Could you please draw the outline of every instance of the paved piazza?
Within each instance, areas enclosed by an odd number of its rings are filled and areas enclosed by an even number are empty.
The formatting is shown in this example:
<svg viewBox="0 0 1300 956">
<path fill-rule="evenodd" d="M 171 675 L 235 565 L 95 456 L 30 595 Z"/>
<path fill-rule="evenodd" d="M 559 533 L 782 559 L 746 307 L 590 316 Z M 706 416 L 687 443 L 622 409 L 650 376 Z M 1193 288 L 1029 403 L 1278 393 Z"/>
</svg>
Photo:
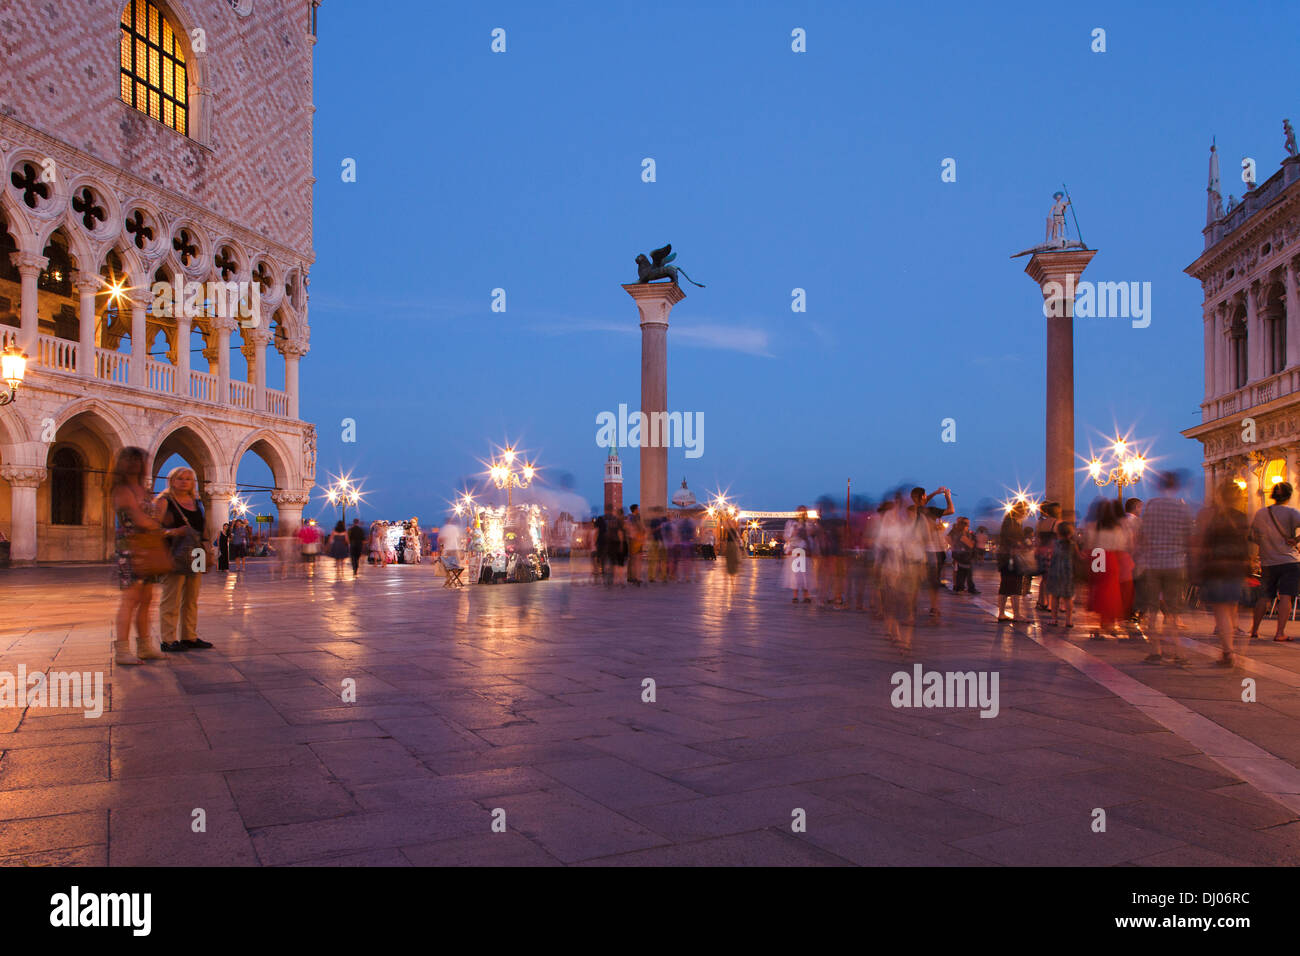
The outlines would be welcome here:
<svg viewBox="0 0 1300 956">
<path fill-rule="evenodd" d="M 1183 666 L 1142 664 L 1145 649 L 1129 642 L 1059 641 L 1052 628 L 998 626 L 974 599 L 943 594 L 944 624 L 917 626 L 912 655 L 901 654 L 865 614 L 793 606 L 776 586 L 777 564 L 758 559 L 729 580 L 721 565 L 705 565 L 700 583 L 606 590 L 560 568 L 551 582 L 445 590 L 428 566 L 368 568 L 355 583 L 322 566 L 313 580 L 273 581 L 265 563 L 240 576 L 209 574 L 200 603 L 200 634 L 218 646 L 135 668 L 111 667 L 109 624 L 118 595 L 106 567 L 3 571 L 0 670 L 104 670 L 108 700 L 101 718 L 45 707 L 0 709 L 0 843 L 6 864 L 375 865 L 519 864 L 1205 865 L 1292 864 L 1299 850 L 1300 654 L 1294 645 L 1252 644 L 1235 672 L 1213 667 L 1208 616 L 1194 616 Z M 928 669 L 998 672 L 1001 707 L 992 720 L 973 709 L 895 709 L 891 675 L 915 662 Z M 1243 678 L 1254 678 L 1257 702 L 1242 703 Z M 655 680 L 656 700 L 643 703 L 643 679 Z M 348 678 L 357 682 L 354 704 L 341 699 Z M 806 832 L 793 832 L 796 808 L 806 815 Z M 492 831 L 497 808 L 505 812 L 505 832 Z M 1101 808 L 1106 832 L 1093 832 Z"/>
</svg>

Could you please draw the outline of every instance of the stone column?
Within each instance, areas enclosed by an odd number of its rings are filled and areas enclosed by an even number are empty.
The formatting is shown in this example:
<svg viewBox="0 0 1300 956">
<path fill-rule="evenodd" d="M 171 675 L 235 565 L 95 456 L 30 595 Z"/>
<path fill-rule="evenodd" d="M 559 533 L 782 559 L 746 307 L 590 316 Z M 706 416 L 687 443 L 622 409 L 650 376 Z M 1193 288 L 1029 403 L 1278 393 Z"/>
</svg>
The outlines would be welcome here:
<svg viewBox="0 0 1300 956">
<path fill-rule="evenodd" d="M 75 287 L 79 296 L 79 326 L 78 373 L 81 377 L 94 379 L 96 374 L 95 350 L 96 346 L 95 325 L 95 297 L 101 286 L 100 277 L 94 273 L 79 272 L 75 280 Z"/>
<path fill-rule="evenodd" d="M 1286 360 L 1288 369 L 1300 365 L 1300 288 L 1298 284 L 1295 260 L 1288 260 L 1285 269 L 1286 350 Z"/>
<path fill-rule="evenodd" d="M 190 382 L 191 360 L 190 343 L 192 330 L 191 325 L 191 317 L 184 315 L 182 309 L 177 311 L 176 320 L 177 329 L 176 336 L 176 357 L 174 390 L 177 395 L 187 399 L 190 395 Z"/>
<path fill-rule="evenodd" d="M 656 509 L 666 509 L 668 504 L 667 450 L 668 434 L 656 434 L 660 430 L 654 427 L 656 413 L 664 413 L 664 422 L 667 411 L 667 372 L 666 336 L 672 307 L 685 298 L 685 294 L 675 282 L 623 284 L 624 289 L 634 298 L 640 315 L 642 335 L 641 370 L 641 408 L 643 423 L 639 453 L 640 473 L 639 502 L 643 513 L 650 514 Z"/>
<path fill-rule="evenodd" d="M 241 351 L 245 357 L 248 369 L 248 381 L 254 385 L 254 410 L 266 412 L 266 366 L 267 348 L 270 338 L 270 332 L 263 327 L 243 327 L 241 330 L 244 342 Z"/>
<path fill-rule="evenodd" d="M 299 407 L 299 360 L 307 351 L 307 345 L 296 342 L 286 342 L 281 350 L 285 360 L 285 390 L 288 397 L 288 417 L 292 419 L 300 418 Z"/>
<path fill-rule="evenodd" d="M 0 477 L 9 483 L 11 494 L 11 564 L 18 566 L 35 565 L 37 553 L 37 488 L 46 478 L 46 471 L 43 467 L 12 465 L 0 466 Z"/>
<path fill-rule="evenodd" d="M 303 509 L 310 500 L 310 493 L 306 491 L 274 490 L 270 496 L 273 502 L 277 506 L 278 516 L 276 535 L 283 536 L 295 534 L 301 525 Z"/>
<path fill-rule="evenodd" d="M 214 320 L 213 325 L 214 330 L 217 334 L 217 403 L 223 405 L 231 405 L 230 384 L 230 337 L 235 327 L 235 320 L 227 316 L 222 316 Z"/>
<path fill-rule="evenodd" d="M 131 311 L 131 348 L 130 385 L 142 389 L 147 385 L 146 363 L 148 359 L 148 342 L 146 309 L 152 299 L 147 290 L 139 290 L 130 297 Z"/>
<path fill-rule="evenodd" d="M 1096 251 L 1079 249 L 1034 253 L 1024 271 L 1040 286 L 1047 326 L 1046 365 L 1045 491 L 1047 500 L 1060 502 L 1062 519 L 1073 520 L 1075 511 L 1076 467 L 1075 453 L 1073 357 L 1073 292 Z"/>
<path fill-rule="evenodd" d="M 237 490 L 235 485 L 213 483 L 207 485 L 202 489 L 206 515 L 205 541 L 212 541 L 217 537 L 223 524 L 229 519 L 230 504 Z"/>
<path fill-rule="evenodd" d="M 1208 461 L 1203 461 L 1203 499 L 1208 506 L 1213 503 L 1214 490 L 1217 485 L 1216 470 L 1216 463 Z"/>
<path fill-rule="evenodd" d="M 39 331 L 37 283 L 40 271 L 48 265 L 48 258 L 30 253 L 11 253 L 11 260 L 18 270 L 20 277 L 20 328 L 19 345 L 33 361 L 37 355 L 37 340 Z"/>
</svg>

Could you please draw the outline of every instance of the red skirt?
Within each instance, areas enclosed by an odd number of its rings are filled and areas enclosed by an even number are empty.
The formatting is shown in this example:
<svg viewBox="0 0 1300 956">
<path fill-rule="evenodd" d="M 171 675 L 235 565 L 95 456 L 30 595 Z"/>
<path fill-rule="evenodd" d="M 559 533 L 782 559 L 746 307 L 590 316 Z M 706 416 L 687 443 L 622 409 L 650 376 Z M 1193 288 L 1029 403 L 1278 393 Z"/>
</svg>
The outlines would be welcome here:
<svg viewBox="0 0 1300 956">
<path fill-rule="evenodd" d="M 1106 621 L 1121 620 L 1128 617 L 1133 608 L 1133 559 L 1127 551 L 1104 551 L 1104 572 L 1091 572 L 1089 608 Z"/>
</svg>

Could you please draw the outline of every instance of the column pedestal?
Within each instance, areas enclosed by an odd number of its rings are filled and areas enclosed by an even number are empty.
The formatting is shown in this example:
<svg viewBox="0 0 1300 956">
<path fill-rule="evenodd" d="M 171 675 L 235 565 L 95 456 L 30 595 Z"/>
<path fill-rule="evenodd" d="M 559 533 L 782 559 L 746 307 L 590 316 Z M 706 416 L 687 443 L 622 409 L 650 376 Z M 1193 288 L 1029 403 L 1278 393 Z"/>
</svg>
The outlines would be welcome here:
<svg viewBox="0 0 1300 956">
<path fill-rule="evenodd" d="M 666 336 L 672 307 L 685 298 L 685 294 L 675 282 L 624 284 L 623 288 L 636 302 L 641 321 L 642 337 L 641 372 L 641 408 L 643 423 L 639 452 L 640 474 L 639 501 L 642 514 L 666 512 L 668 503 L 667 438 L 655 424 L 663 425 L 667 414 L 666 355 Z"/>
<path fill-rule="evenodd" d="M 1047 327 L 1046 359 L 1045 500 L 1060 502 L 1062 519 L 1073 521 L 1075 516 L 1075 480 L 1073 348 L 1073 291 L 1097 250 L 1075 249 L 1035 253 L 1024 270 L 1039 286 L 1043 296 Z"/>
</svg>

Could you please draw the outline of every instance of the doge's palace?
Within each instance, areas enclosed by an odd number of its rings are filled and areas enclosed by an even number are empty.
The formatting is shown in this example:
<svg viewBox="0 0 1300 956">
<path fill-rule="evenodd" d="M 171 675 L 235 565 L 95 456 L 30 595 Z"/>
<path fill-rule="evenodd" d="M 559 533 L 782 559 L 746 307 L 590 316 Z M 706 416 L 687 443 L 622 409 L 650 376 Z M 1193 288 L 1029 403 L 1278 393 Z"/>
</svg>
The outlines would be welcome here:
<svg viewBox="0 0 1300 956">
<path fill-rule="evenodd" d="M 211 532 L 226 518 L 240 461 L 251 451 L 272 470 L 281 527 L 296 528 L 315 478 L 315 431 L 299 414 L 299 361 L 309 348 L 307 290 L 312 251 L 312 60 L 317 0 L 62 0 L 58 4 L 0 0 L 0 347 L 16 343 L 28 356 L 27 375 L 12 404 L 0 408 L 0 519 L 15 563 L 103 560 L 113 553 L 113 523 L 106 474 L 115 451 L 128 444 L 146 448 L 156 470 L 177 454 L 197 471 Z"/>
</svg>

